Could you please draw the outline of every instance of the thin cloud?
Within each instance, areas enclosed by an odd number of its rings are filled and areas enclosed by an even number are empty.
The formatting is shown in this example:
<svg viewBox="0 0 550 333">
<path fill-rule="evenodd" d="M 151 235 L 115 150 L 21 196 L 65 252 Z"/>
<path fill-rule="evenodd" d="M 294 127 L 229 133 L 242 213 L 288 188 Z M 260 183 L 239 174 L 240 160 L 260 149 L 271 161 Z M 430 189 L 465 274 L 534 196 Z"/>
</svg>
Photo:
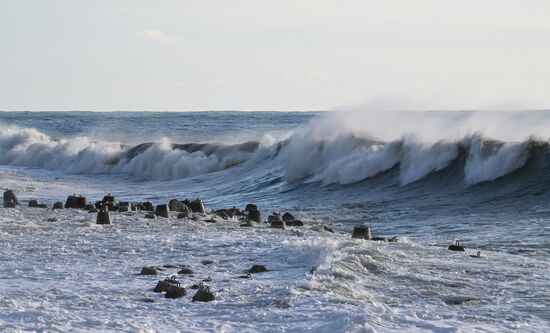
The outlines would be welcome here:
<svg viewBox="0 0 550 333">
<path fill-rule="evenodd" d="M 166 44 L 172 44 L 177 42 L 178 38 L 157 30 L 144 30 L 139 32 L 138 31 L 138 36 L 146 40 Z"/>
</svg>

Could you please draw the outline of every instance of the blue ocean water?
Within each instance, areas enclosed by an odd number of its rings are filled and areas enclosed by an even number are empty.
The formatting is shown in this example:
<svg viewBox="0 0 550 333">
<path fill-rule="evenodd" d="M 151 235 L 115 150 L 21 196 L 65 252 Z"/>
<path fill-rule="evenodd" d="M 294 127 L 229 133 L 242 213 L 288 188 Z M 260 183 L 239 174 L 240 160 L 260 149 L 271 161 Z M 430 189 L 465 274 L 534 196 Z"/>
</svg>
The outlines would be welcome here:
<svg viewBox="0 0 550 333">
<path fill-rule="evenodd" d="M 15 189 L 23 200 L 37 198 L 50 204 L 74 192 L 98 199 L 110 192 L 122 200 L 164 202 L 173 198 L 203 198 L 210 209 L 258 204 L 266 214 L 272 211 L 290 211 L 313 227 L 327 225 L 337 231 L 335 238 L 302 235 L 304 240 L 294 242 L 295 234 L 278 236 L 277 245 L 248 244 L 250 251 L 278 252 L 281 247 L 307 253 L 306 263 L 321 267 L 317 276 L 310 276 L 297 288 L 332 314 L 326 317 L 344 321 L 333 330 L 458 330 L 462 324 L 468 330 L 535 331 L 549 322 L 550 289 L 547 277 L 550 266 L 550 179 L 548 173 L 550 162 L 546 128 L 550 125 L 550 111 L 503 113 L 461 112 L 368 113 L 364 114 L 328 112 L 225 112 L 176 113 L 150 112 L 0 112 L 0 187 Z M 403 241 L 397 246 L 348 243 L 352 227 L 367 223 L 376 235 L 397 236 Z M 18 239 L 9 231 L 17 217 L 7 208 L 2 213 L 3 242 L 16 248 L 37 239 Z M 385 311 L 366 310 L 350 319 L 329 305 L 349 301 L 354 312 L 377 298 Z M 474 252 L 481 251 L 487 258 L 473 263 L 466 254 L 461 257 L 445 249 L 458 239 Z M 470 306 L 449 306 L 448 297 L 468 296 L 479 301 Z M 273 265 L 297 265 L 285 254 L 274 254 Z M 231 239 L 244 244 L 251 235 L 230 230 Z M 249 323 L 244 326 L 231 322 L 229 330 L 268 328 Z M 94 239 L 103 246 L 114 247 L 113 240 L 94 233 Z M 335 292 L 334 298 L 308 292 L 329 287 Z M 302 279 L 308 268 L 281 279 L 287 282 Z M 222 246 L 228 242 L 220 235 L 210 246 Z M 36 222 L 37 216 L 23 212 L 23 220 Z M 224 261 L 234 257 L 230 252 L 216 252 Z M 291 331 L 306 331 L 298 323 L 285 328 Z M 379 283 L 380 291 L 362 285 L 373 281 Z M 49 230 L 37 238 L 43 242 L 52 237 Z M 315 311 L 315 307 L 295 305 L 305 311 Z M 209 314 L 222 323 L 221 312 Z M 6 258 L 15 256 L 9 249 L 1 254 Z M 162 229 L 162 237 L 170 239 L 169 231 Z M 216 331 L 222 326 L 197 328 Z M 169 331 L 172 327 L 166 324 L 158 330 Z M 141 238 L 148 234 L 140 224 Z M 16 269 L 6 277 L 17 278 Z M 276 283 L 280 277 L 273 276 L 269 283 Z M 234 254 L 242 261 L 247 254 Z M 209 230 L 197 234 L 210 237 Z M 132 232 L 131 226 L 124 226 L 125 232 Z M 167 259 L 155 253 L 157 260 Z M 55 244 L 66 246 L 62 239 Z"/>
</svg>

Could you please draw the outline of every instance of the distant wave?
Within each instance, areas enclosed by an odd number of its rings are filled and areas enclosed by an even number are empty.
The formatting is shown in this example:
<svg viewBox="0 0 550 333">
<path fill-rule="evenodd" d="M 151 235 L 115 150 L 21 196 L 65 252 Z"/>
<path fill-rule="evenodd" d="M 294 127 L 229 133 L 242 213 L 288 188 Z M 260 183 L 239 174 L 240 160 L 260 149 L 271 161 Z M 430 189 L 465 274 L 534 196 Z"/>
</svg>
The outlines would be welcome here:
<svg viewBox="0 0 550 333">
<path fill-rule="evenodd" d="M 311 124 L 297 130 L 288 138 L 267 144 L 253 141 L 232 145 L 205 143 L 174 144 L 167 139 L 131 146 L 116 142 L 94 141 L 84 137 L 54 139 L 34 129 L 0 125 L 0 164 L 37 167 L 79 174 L 112 173 L 123 173 L 139 177 L 162 180 L 185 178 L 215 172 L 245 164 L 267 163 L 280 170 L 285 180 L 291 182 L 318 182 L 322 184 L 350 184 L 359 182 L 394 168 L 399 168 L 399 183 L 405 185 L 418 181 L 431 174 L 448 167 L 463 153 L 464 159 L 462 181 L 467 185 L 491 181 L 513 172 L 523 167 L 534 152 L 533 146 L 548 148 L 548 143 L 533 138 L 518 142 L 505 142 L 484 137 L 479 134 L 467 135 L 455 140 L 444 139 L 433 141 L 419 140 L 412 136 L 406 136 L 387 142 L 343 131 L 328 133 L 329 135 L 312 135 Z"/>
</svg>

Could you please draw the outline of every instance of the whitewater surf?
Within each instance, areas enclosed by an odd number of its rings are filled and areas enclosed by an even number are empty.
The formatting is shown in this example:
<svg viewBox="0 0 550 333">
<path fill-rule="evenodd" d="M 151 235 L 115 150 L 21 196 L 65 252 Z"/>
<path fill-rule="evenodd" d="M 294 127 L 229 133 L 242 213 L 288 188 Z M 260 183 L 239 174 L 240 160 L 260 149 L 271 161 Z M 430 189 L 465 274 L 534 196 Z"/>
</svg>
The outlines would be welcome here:
<svg viewBox="0 0 550 333">
<path fill-rule="evenodd" d="M 9 331 L 178 331 L 291 331 L 543 331 L 548 325 L 550 250 L 548 222 L 550 191 L 550 111 L 486 112 L 450 112 L 376 112 L 280 113 L 276 112 L 122 113 L 71 112 L 67 113 L 5 113 L 0 116 L 0 188 L 15 190 L 23 204 L 17 208 L 0 208 L 0 257 L 3 263 L 0 326 Z M 290 211 L 306 225 L 274 231 L 262 224 L 254 228 L 242 228 L 237 221 L 178 220 L 176 216 L 149 220 L 142 213 L 113 215 L 112 226 L 95 225 L 95 216 L 80 210 L 48 210 L 24 207 L 31 198 L 51 205 L 75 192 L 98 201 L 108 192 L 122 201 L 165 203 L 174 198 L 202 198 L 210 210 L 256 203 L 263 213 Z M 150 291 L 159 277 L 135 276 L 143 266 L 190 265 L 196 276 L 179 278 L 188 286 L 209 278 L 218 298 L 209 304 L 196 304 L 189 299 L 167 300 Z M 354 227 L 366 223 L 376 235 L 400 238 L 398 243 L 374 242 L 350 238 Z M 251 279 L 239 279 L 253 264 L 263 264 L 270 270 Z M 446 249 L 457 240 L 467 246 L 467 253 L 455 253 Z M 162 278 L 178 272 L 167 268 Z M 483 257 L 471 257 L 480 251 Z"/>
</svg>

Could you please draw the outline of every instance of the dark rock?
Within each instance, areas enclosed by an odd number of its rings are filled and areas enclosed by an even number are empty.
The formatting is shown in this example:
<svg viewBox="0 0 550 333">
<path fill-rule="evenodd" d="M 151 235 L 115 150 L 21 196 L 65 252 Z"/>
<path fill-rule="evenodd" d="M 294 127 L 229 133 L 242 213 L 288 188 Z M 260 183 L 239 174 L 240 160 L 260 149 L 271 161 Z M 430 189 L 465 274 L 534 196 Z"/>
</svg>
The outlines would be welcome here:
<svg viewBox="0 0 550 333">
<path fill-rule="evenodd" d="M 258 273 L 267 272 L 268 270 L 265 266 L 261 265 L 253 265 L 248 271 L 248 273 Z"/>
<path fill-rule="evenodd" d="M 3 193 L 3 202 L 5 207 L 7 205 L 5 204 L 12 205 L 19 205 L 19 201 L 14 191 L 12 190 L 8 190 Z"/>
<path fill-rule="evenodd" d="M 170 288 L 172 286 L 180 286 L 180 282 L 175 279 L 175 277 L 170 277 L 172 278 L 166 278 L 165 280 L 161 280 L 157 282 L 157 284 L 153 290 L 155 292 L 167 292 Z"/>
<path fill-rule="evenodd" d="M 59 202 L 54 203 L 53 208 L 54 209 L 63 209 L 64 207 L 63 203 L 58 201 Z"/>
<path fill-rule="evenodd" d="M 81 196 L 71 195 L 73 196 L 68 196 L 65 205 L 66 208 L 83 209 L 84 209 L 87 203 L 86 202 L 86 198 Z"/>
<path fill-rule="evenodd" d="M 154 299 L 150 298 L 142 298 L 139 300 L 145 303 L 154 303 L 155 301 Z"/>
<path fill-rule="evenodd" d="M 148 201 L 147 202 L 143 202 L 142 204 L 143 208 L 143 210 L 150 211 L 154 211 L 154 207 L 152 203 Z"/>
<path fill-rule="evenodd" d="M 157 205 L 155 212 L 156 215 L 159 216 L 167 218 L 169 218 L 170 209 L 169 209 L 168 205 L 164 204 L 160 205 Z"/>
<path fill-rule="evenodd" d="M 197 200 L 191 200 L 193 201 L 187 200 L 183 201 L 183 202 L 186 206 L 190 208 L 193 213 L 206 213 L 206 210 L 203 201 L 199 199 L 195 199 Z"/>
<path fill-rule="evenodd" d="M 214 223 L 218 222 L 214 219 L 207 219 L 205 220 L 203 221 L 205 222 L 210 223 Z"/>
<path fill-rule="evenodd" d="M 201 302 L 207 302 L 215 300 L 215 295 L 210 290 L 208 286 L 200 285 L 199 288 L 196 293 L 193 297 L 192 301 L 194 302 L 198 301 Z"/>
<path fill-rule="evenodd" d="M 204 265 L 211 265 L 215 264 L 215 260 L 204 260 L 200 262 Z"/>
<path fill-rule="evenodd" d="M 11 199 L 7 201 L 4 201 L 4 207 L 7 208 L 14 208 L 16 207 L 16 203 L 12 200 Z"/>
<path fill-rule="evenodd" d="M 212 280 L 212 278 L 211 277 L 207 277 L 207 278 L 202 280 L 202 282 L 211 282 Z"/>
<path fill-rule="evenodd" d="M 58 220 L 55 218 L 50 218 L 46 220 L 49 222 L 55 222 Z"/>
<path fill-rule="evenodd" d="M 384 237 L 372 237 L 371 240 L 374 241 L 388 241 L 388 239 Z"/>
<path fill-rule="evenodd" d="M 182 202 L 178 200 L 174 199 L 172 199 L 171 201 L 170 199 L 168 206 L 171 212 L 172 211 L 187 213 L 192 211 Z"/>
<path fill-rule="evenodd" d="M 87 212 L 91 214 L 92 213 L 97 213 L 101 210 L 95 208 L 90 210 Z"/>
<path fill-rule="evenodd" d="M 183 212 L 181 213 L 179 213 L 177 217 L 179 219 L 187 218 L 189 217 L 189 213 Z"/>
<path fill-rule="evenodd" d="M 282 219 L 280 215 L 276 213 L 274 213 L 268 216 L 268 222 L 271 223 L 271 228 L 277 228 L 284 229 L 286 228 L 286 224 L 285 223 Z"/>
<path fill-rule="evenodd" d="M 372 237 L 370 227 L 363 225 L 362 225 L 358 227 L 354 227 L 352 238 L 358 238 L 367 240 L 371 240 Z"/>
<path fill-rule="evenodd" d="M 194 273 L 194 271 L 189 267 L 182 267 L 182 268 L 179 272 L 178 270 L 178 274 L 187 275 L 193 275 Z"/>
<path fill-rule="evenodd" d="M 246 274 L 248 275 L 243 275 L 239 276 L 239 278 L 246 279 L 252 278 L 252 277 L 251 273 Z"/>
<path fill-rule="evenodd" d="M 155 267 L 143 267 L 141 270 L 140 275 L 157 275 L 159 274 L 159 270 Z"/>
<path fill-rule="evenodd" d="M 129 205 L 125 205 L 119 204 L 118 208 L 118 212 L 128 212 L 130 211 L 130 207 Z"/>
<path fill-rule="evenodd" d="M 452 251 L 465 252 L 467 247 L 460 245 L 459 241 L 456 241 L 456 243 L 452 245 L 451 245 L 447 248 Z"/>
<path fill-rule="evenodd" d="M 99 211 L 97 215 L 96 222 L 98 224 L 104 225 L 107 224 L 111 224 L 112 222 L 110 214 L 108 211 Z"/>
<path fill-rule="evenodd" d="M 187 295 L 186 289 L 184 287 L 173 285 L 172 284 L 166 292 L 165 297 L 173 299 L 182 297 L 186 295 Z"/>
<path fill-rule="evenodd" d="M 144 217 L 148 219 L 156 219 L 156 215 L 153 213 L 146 213 Z"/>
<path fill-rule="evenodd" d="M 194 284 L 188 288 L 193 289 L 199 289 L 200 287 L 200 285 L 196 284 Z"/>
<path fill-rule="evenodd" d="M 34 199 L 33 199 L 28 202 L 28 207 L 36 208 L 40 205 L 39 204 L 38 200 Z"/>
<path fill-rule="evenodd" d="M 87 204 L 84 209 L 89 211 L 92 210 L 96 209 L 96 206 L 93 204 Z"/>
<path fill-rule="evenodd" d="M 153 288 L 153 292 L 165 292 L 169 290 L 170 286 L 172 286 L 172 283 L 165 281 L 159 280 L 161 281 L 158 281 L 154 289 Z"/>
<path fill-rule="evenodd" d="M 214 215 L 215 214 L 225 220 L 229 219 L 230 217 L 225 211 L 225 210 L 221 209 L 223 210 L 214 211 Z"/>
<path fill-rule="evenodd" d="M 251 213 L 249 212 L 253 211 L 258 211 L 258 209 L 257 205 L 253 204 L 247 204 L 245 208 L 245 212 Z"/>
<path fill-rule="evenodd" d="M 285 222 L 281 221 L 273 221 L 275 222 L 271 222 L 270 227 L 273 228 L 286 229 L 286 225 Z"/>
<path fill-rule="evenodd" d="M 48 208 L 47 204 L 43 203 L 39 203 L 37 207 L 38 208 Z"/>
<path fill-rule="evenodd" d="M 486 257 L 482 256 L 480 251 L 479 251 L 474 255 L 470 255 L 470 257 L 475 258 L 484 258 Z"/>
<path fill-rule="evenodd" d="M 161 267 L 169 269 L 174 268 L 178 268 L 179 266 L 172 264 L 166 264 Z"/>
<path fill-rule="evenodd" d="M 109 194 L 105 196 L 104 196 L 102 200 L 102 203 L 106 204 L 107 203 L 114 203 L 115 201 L 115 197 Z"/>
<path fill-rule="evenodd" d="M 300 220 L 294 220 L 292 221 L 287 222 L 285 223 L 289 226 L 304 226 L 304 223 Z"/>
<path fill-rule="evenodd" d="M 254 227 L 254 222 L 250 221 L 248 221 L 239 225 L 241 226 L 239 227 Z"/>
<path fill-rule="evenodd" d="M 272 214 L 268 216 L 268 223 L 277 222 L 283 221 L 280 215 L 281 214 L 276 213 L 272 213 Z"/>
<path fill-rule="evenodd" d="M 119 209 L 118 205 L 111 204 L 106 207 L 108 207 L 108 211 L 117 212 L 118 212 L 118 208 Z"/>
<path fill-rule="evenodd" d="M 248 212 L 248 219 L 252 221 L 260 223 L 261 221 L 261 215 L 260 211 L 257 210 L 253 210 Z"/>
<path fill-rule="evenodd" d="M 325 226 L 323 226 L 323 230 L 328 231 L 326 232 L 334 233 L 334 231 L 331 227 Z"/>
<path fill-rule="evenodd" d="M 288 212 L 285 212 L 282 217 L 282 220 L 285 222 L 291 222 L 295 220 L 294 216 Z"/>
<path fill-rule="evenodd" d="M 451 305 L 463 305 L 470 302 L 475 301 L 479 301 L 481 300 L 476 298 L 465 296 L 451 296 L 443 299 L 446 304 Z"/>
</svg>

